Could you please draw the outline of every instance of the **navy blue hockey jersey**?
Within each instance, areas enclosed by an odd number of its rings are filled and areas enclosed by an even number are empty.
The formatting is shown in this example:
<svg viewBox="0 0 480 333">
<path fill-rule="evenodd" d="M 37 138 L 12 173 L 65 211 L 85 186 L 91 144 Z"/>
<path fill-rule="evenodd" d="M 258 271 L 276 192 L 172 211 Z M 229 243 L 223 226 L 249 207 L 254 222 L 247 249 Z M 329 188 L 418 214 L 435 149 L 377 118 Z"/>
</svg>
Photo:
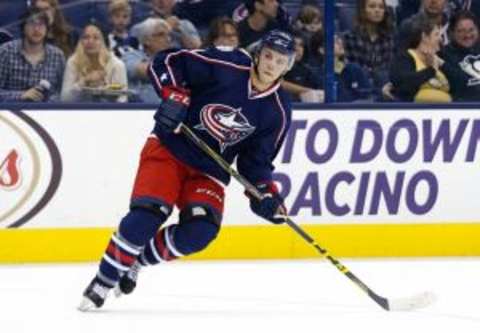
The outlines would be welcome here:
<svg viewBox="0 0 480 333">
<path fill-rule="evenodd" d="M 231 164 L 236 159 L 238 171 L 252 183 L 272 180 L 273 161 L 283 142 L 291 121 L 291 107 L 289 99 L 278 83 L 263 92 L 256 92 L 251 85 L 250 77 L 251 59 L 243 50 L 211 48 L 203 50 L 171 50 L 157 54 L 151 64 L 149 75 L 160 97 L 162 87 L 166 85 L 180 86 L 191 90 L 191 102 L 185 124 L 227 161 Z M 153 131 L 176 158 L 190 166 L 215 178 L 225 184 L 229 183 L 230 177 L 208 156 L 187 139 L 184 135 L 164 133 L 159 126 L 155 126 Z"/>
</svg>

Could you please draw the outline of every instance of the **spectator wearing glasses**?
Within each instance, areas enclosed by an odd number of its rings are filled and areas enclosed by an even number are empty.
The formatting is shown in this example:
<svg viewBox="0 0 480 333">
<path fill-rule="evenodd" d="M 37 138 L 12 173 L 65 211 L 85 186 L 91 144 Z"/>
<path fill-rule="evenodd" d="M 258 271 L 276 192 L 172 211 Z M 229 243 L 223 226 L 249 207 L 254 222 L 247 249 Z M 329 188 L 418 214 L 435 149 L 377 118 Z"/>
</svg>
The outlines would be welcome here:
<svg viewBox="0 0 480 333">
<path fill-rule="evenodd" d="M 453 68 L 453 76 L 449 77 L 449 81 L 451 85 L 453 100 L 461 102 L 467 102 L 480 101 L 480 53 L 479 24 L 476 16 L 469 11 L 460 11 L 450 18 L 449 28 L 450 42 L 442 51 L 440 57 Z"/>
<path fill-rule="evenodd" d="M 46 43 L 46 39 L 48 31 L 49 21 L 46 13 L 35 8 L 31 8 L 21 17 L 21 39 L 11 41 L 0 46 L 0 100 L 7 101 L 20 101 L 29 102 L 54 101 L 58 99 L 58 95 L 61 89 L 63 72 L 65 67 L 65 59 L 61 50 L 54 46 Z"/>
</svg>

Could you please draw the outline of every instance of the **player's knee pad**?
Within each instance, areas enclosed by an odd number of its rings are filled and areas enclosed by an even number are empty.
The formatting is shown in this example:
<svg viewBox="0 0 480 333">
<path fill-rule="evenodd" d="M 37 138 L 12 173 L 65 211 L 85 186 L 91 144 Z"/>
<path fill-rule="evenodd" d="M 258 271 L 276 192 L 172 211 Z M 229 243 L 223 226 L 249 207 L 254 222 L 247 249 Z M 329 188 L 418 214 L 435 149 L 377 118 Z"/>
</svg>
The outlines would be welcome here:
<svg viewBox="0 0 480 333">
<path fill-rule="evenodd" d="M 209 243 L 215 239 L 219 231 L 220 218 L 214 213 L 212 209 L 206 206 L 200 206 L 191 206 L 183 210 L 180 214 L 180 222 L 176 227 L 173 235 L 173 239 L 176 247 L 182 254 L 186 255 L 200 251 L 207 247 Z"/>
<path fill-rule="evenodd" d="M 168 218 L 171 212 L 171 207 L 165 205 L 149 202 L 133 202 L 130 207 L 130 211 L 122 220 L 119 227 L 119 232 L 121 236 L 133 244 L 140 246 L 144 246 L 146 242 L 154 236 L 160 227 Z"/>
</svg>

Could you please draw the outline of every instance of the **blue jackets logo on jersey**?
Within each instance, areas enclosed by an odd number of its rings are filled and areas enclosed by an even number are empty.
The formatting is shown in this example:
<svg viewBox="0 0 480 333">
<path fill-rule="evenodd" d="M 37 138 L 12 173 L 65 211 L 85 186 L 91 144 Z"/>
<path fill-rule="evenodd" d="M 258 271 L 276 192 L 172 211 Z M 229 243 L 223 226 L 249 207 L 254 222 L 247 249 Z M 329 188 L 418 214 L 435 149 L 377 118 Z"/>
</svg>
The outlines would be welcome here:
<svg viewBox="0 0 480 333">
<path fill-rule="evenodd" d="M 195 128 L 206 131 L 219 142 L 221 152 L 223 153 L 228 146 L 231 146 L 241 141 L 254 132 L 255 127 L 250 125 L 247 118 L 241 113 L 241 108 L 235 109 L 229 106 L 221 104 L 209 104 L 204 106 L 200 112 L 200 118 L 201 124 L 195 126 Z"/>
</svg>

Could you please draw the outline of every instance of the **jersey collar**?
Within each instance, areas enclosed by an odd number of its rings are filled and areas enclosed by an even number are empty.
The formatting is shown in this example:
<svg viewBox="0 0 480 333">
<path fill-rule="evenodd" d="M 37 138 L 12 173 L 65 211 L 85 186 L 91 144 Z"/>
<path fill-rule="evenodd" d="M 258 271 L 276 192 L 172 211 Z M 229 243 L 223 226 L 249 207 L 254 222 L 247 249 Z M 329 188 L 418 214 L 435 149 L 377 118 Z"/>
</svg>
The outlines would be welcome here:
<svg viewBox="0 0 480 333">
<path fill-rule="evenodd" d="M 248 98 L 251 99 L 257 99 L 265 97 L 270 95 L 276 91 L 277 91 L 280 86 L 280 82 L 275 83 L 264 91 L 259 92 L 254 89 L 252 85 L 251 78 L 250 78 L 248 82 Z"/>
</svg>

